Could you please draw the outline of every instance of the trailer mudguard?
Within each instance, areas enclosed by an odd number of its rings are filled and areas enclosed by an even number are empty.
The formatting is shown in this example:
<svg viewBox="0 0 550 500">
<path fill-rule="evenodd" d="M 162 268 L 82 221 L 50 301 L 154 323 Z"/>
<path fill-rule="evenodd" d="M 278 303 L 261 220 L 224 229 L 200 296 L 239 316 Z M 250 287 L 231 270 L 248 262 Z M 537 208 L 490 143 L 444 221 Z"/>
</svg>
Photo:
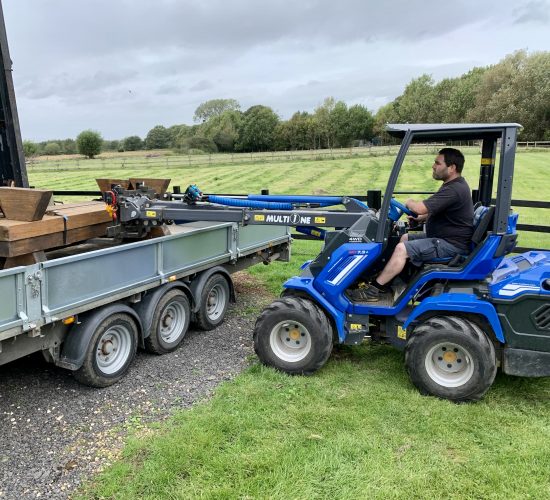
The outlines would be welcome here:
<svg viewBox="0 0 550 500">
<path fill-rule="evenodd" d="M 344 328 L 345 322 L 345 313 L 337 309 L 313 287 L 313 277 L 301 277 L 295 276 L 286 281 L 283 285 L 283 288 L 290 290 L 292 289 L 304 292 L 310 296 L 312 300 L 332 316 L 337 329 L 339 341 L 343 343 L 346 337 L 346 333 Z"/>
<path fill-rule="evenodd" d="M 171 282 L 152 290 L 145 294 L 141 301 L 134 306 L 134 309 L 140 318 L 142 327 L 142 334 L 140 337 L 140 347 L 144 348 L 144 339 L 149 336 L 149 332 L 151 328 L 154 312 L 160 299 L 170 290 L 176 288 L 180 289 L 185 292 L 192 305 L 192 293 L 188 286 L 184 282 L 177 280 L 178 281 Z"/>
<path fill-rule="evenodd" d="M 481 300 L 474 294 L 445 293 L 434 297 L 430 297 L 422 301 L 411 313 L 404 324 L 404 328 L 410 326 L 413 321 L 422 315 L 434 311 L 455 312 L 473 314 L 484 317 L 489 322 L 497 340 L 502 343 L 505 343 L 504 335 L 495 308 L 491 303 Z"/>
<path fill-rule="evenodd" d="M 231 302 L 235 303 L 235 295 L 234 286 L 229 272 L 222 266 L 217 266 L 204 271 L 201 274 L 191 281 L 190 288 L 193 298 L 191 306 L 191 312 L 196 313 L 200 308 L 200 297 L 207 280 L 213 275 L 217 273 L 224 275 L 228 283 L 230 290 L 230 298 Z"/>
<path fill-rule="evenodd" d="M 73 371 L 77 370 L 82 366 L 86 351 L 92 337 L 99 324 L 108 317 L 114 314 L 120 313 L 124 313 L 133 317 L 136 321 L 140 330 L 140 337 L 143 330 L 140 317 L 132 308 L 125 304 L 121 303 L 114 303 L 98 309 L 79 315 L 79 321 L 69 331 L 63 344 L 60 359 L 56 361 L 56 365 Z"/>
</svg>

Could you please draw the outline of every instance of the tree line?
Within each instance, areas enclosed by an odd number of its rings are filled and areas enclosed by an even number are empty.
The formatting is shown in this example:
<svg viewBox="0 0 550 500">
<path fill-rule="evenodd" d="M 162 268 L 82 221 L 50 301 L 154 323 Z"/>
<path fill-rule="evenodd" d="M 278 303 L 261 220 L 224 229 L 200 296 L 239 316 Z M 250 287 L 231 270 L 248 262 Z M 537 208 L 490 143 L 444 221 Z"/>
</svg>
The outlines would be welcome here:
<svg viewBox="0 0 550 500">
<path fill-rule="evenodd" d="M 519 122 L 524 126 L 519 140 L 550 140 L 550 52 L 528 53 L 522 50 L 507 56 L 497 64 L 473 69 L 458 77 L 444 79 L 436 83 L 430 75 L 425 74 L 412 80 L 401 95 L 381 108 L 374 114 L 361 104 L 349 105 L 330 96 L 312 112 L 296 111 L 289 120 L 282 120 L 272 108 L 264 105 L 255 105 L 244 111 L 236 99 L 213 99 L 200 104 L 195 111 L 193 125 L 182 124 L 169 127 L 158 125 L 152 128 L 144 139 L 136 135 L 119 140 L 103 140 L 100 133 L 88 130 L 81 133 L 76 139 L 52 140 L 39 143 L 24 141 L 25 155 L 78 153 L 93 157 L 103 151 L 135 151 L 143 149 L 170 149 L 184 153 L 243 152 L 337 148 L 368 143 L 378 143 L 386 139 L 384 129 L 385 123 Z"/>
</svg>

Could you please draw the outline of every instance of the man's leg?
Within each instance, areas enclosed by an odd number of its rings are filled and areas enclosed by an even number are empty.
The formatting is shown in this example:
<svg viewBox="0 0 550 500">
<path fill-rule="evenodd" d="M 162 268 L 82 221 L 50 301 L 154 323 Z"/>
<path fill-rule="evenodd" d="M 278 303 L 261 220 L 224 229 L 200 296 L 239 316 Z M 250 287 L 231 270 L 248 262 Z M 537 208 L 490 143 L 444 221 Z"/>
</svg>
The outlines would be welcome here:
<svg viewBox="0 0 550 500">
<path fill-rule="evenodd" d="M 407 250 L 404 243 L 409 240 L 407 233 L 400 238 L 400 242 L 396 247 L 390 259 L 378 277 L 366 288 L 356 290 L 353 296 L 354 300 L 365 301 L 374 301 L 378 300 L 380 292 L 389 292 L 391 290 L 386 286 L 390 281 L 402 271 L 408 258 Z"/>
<path fill-rule="evenodd" d="M 381 290 L 395 277 L 404 269 L 408 256 L 406 248 L 402 240 L 396 247 L 390 259 L 382 271 L 373 283 L 376 286 Z"/>
</svg>

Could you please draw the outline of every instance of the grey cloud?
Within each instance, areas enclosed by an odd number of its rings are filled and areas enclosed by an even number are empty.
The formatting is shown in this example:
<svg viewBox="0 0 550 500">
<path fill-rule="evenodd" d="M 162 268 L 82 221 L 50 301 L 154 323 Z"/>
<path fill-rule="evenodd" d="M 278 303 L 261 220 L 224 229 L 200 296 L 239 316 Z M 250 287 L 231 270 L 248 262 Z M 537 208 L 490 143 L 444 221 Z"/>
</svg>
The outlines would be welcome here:
<svg viewBox="0 0 550 500">
<path fill-rule="evenodd" d="M 516 8 L 514 14 L 516 15 L 515 24 L 536 23 L 540 23 L 544 24 L 550 22 L 550 2 L 543 0 L 536 0 L 528 2 L 526 5 Z"/>
<path fill-rule="evenodd" d="M 213 84 L 209 81 L 205 80 L 201 80 L 194 85 L 188 88 L 192 92 L 198 92 L 206 90 L 213 88 Z"/>
<path fill-rule="evenodd" d="M 102 130 L 105 136 L 118 137 L 145 132 L 157 123 L 191 123 L 194 109 L 205 100 L 218 97 L 239 99 L 243 109 L 256 104 L 270 105 L 286 119 L 296 110 L 312 110 L 329 94 L 350 104 L 361 103 L 374 110 L 400 93 L 409 80 L 427 71 L 436 79 L 458 75 L 476 65 L 491 64 L 516 49 L 527 46 L 532 50 L 547 50 L 548 0 L 514 0 L 514 8 L 504 9 L 501 0 L 453 0 L 394 0 L 390 3 L 371 0 L 230 0 L 16 0 L 3 2 L 22 127 L 29 138 L 70 135 L 90 126 Z M 52 112 L 58 117 L 58 131 L 53 133 Z"/>
</svg>

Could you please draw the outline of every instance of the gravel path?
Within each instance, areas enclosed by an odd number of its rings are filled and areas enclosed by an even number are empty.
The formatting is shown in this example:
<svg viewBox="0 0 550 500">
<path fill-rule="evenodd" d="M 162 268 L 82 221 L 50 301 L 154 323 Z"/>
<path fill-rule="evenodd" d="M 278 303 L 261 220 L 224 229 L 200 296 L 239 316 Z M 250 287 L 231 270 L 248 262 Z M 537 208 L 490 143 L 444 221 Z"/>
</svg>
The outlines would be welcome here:
<svg viewBox="0 0 550 500">
<path fill-rule="evenodd" d="M 221 381 L 231 379 L 247 365 L 247 359 L 253 352 L 251 334 L 256 313 L 251 312 L 267 302 L 264 294 L 258 295 L 258 288 L 247 275 L 240 273 L 235 282 L 241 290 L 237 306 L 233 307 L 222 325 L 211 332 L 189 331 L 182 345 L 174 352 L 160 357 L 139 352 L 127 375 L 117 385 L 104 389 L 93 389 L 81 385 L 74 380 L 71 373 L 46 363 L 39 354 L 0 367 L 0 498 L 67 498 L 84 480 L 110 463 L 116 458 L 123 445 L 127 428 L 139 422 L 161 420 L 169 416 L 175 409 L 184 408 L 209 395 Z"/>
</svg>

